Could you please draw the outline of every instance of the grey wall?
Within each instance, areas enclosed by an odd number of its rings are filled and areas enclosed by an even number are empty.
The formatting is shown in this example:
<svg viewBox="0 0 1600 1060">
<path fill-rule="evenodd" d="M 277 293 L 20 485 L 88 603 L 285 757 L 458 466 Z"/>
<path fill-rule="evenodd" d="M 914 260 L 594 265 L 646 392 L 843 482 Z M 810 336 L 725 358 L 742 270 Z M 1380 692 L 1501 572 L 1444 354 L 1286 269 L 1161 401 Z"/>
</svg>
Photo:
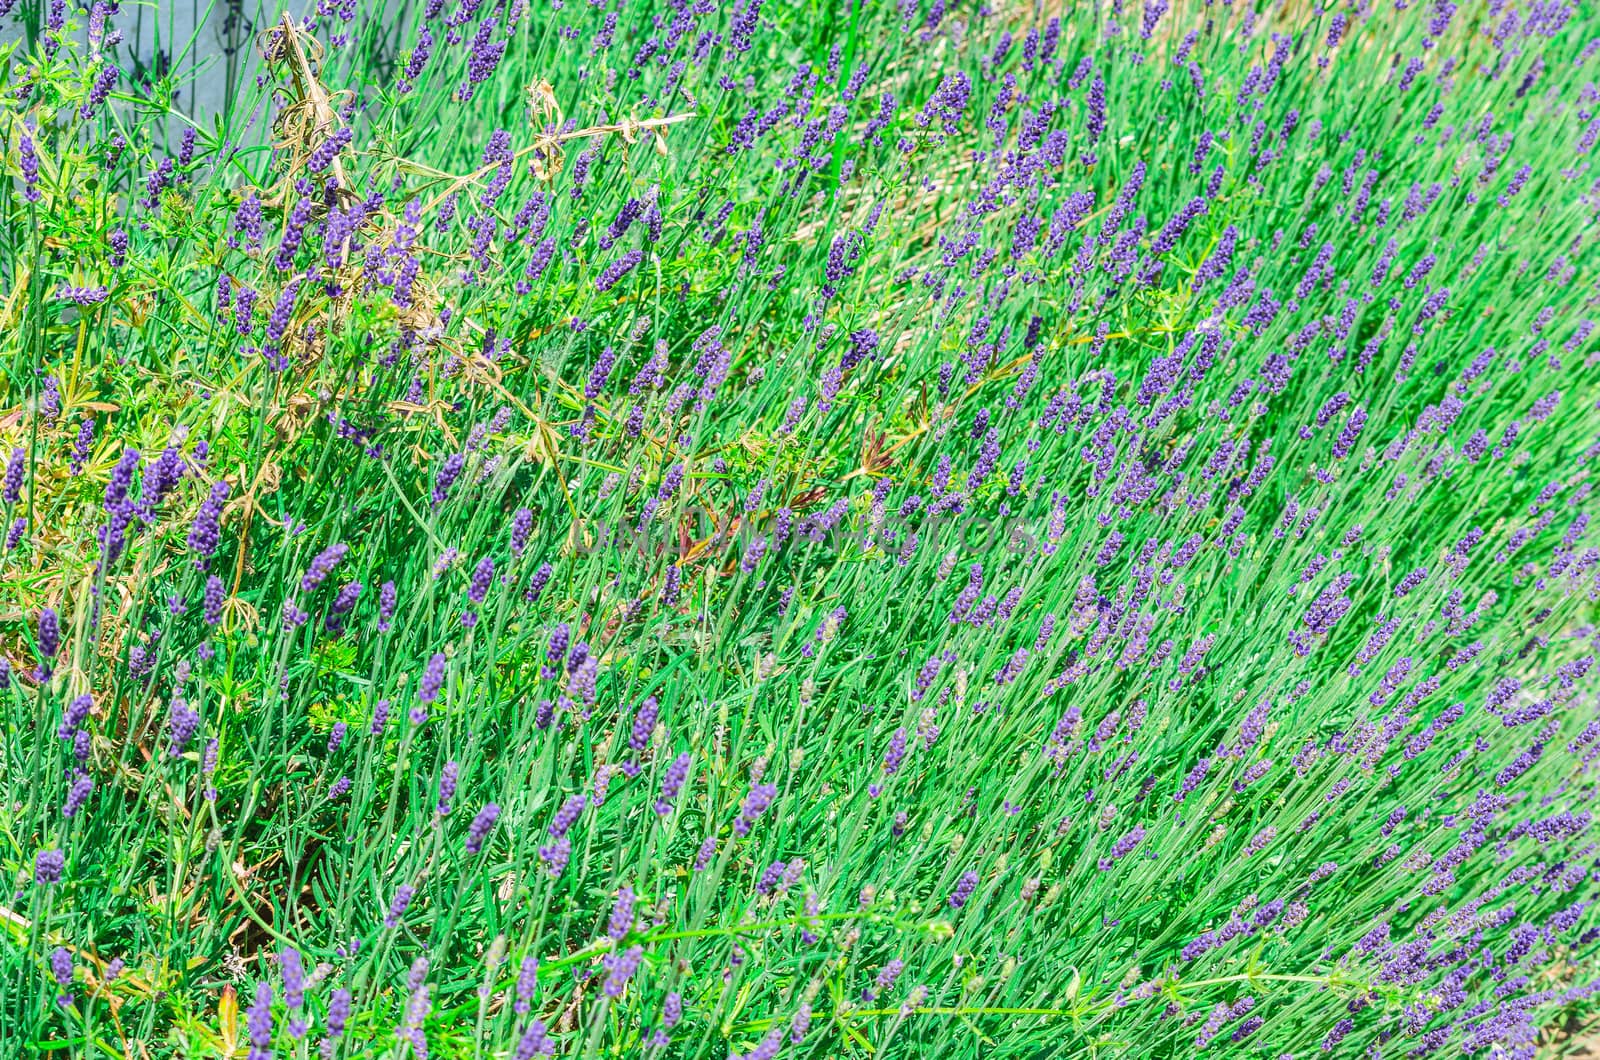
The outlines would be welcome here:
<svg viewBox="0 0 1600 1060">
<path fill-rule="evenodd" d="M 122 30 L 123 41 L 106 49 L 124 73 L 120 89 L 125 91 L 134 79 L 174 68 L 182 85 L 178 94 L 178 107 L 195 119 L 220 110 L 227 101 L 231 51 L 234 88 L 240 80 L 254 75 L 254 34 L 279 18 L 285 7 L 299 16 L 314 12 L 314 0 L 291 0 L 269 4 L 253 0 L 122 0 L 120 12 L 110 18 L 111 27 Z M 20 0 L 9 16 L 0 19 L 0 46 L 23 40 L 30 7 L 41 24 L 49 0 Z M 81 10 L 68 17 L 78 25 L 77 38 L 86 41 L 88 16 Z M 69 0 L 69 9 L 88 4 L 91 0 Z"/>
</svg>

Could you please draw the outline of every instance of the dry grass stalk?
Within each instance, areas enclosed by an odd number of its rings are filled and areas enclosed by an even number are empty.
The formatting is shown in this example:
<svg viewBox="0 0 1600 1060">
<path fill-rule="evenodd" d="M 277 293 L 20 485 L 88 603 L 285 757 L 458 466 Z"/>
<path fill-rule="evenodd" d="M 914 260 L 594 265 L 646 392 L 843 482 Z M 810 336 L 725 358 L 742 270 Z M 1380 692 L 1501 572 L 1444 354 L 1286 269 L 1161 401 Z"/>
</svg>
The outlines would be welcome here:
<svg viewBox="0 0 1600 1060">
<path fill-rule="evenodd" d="M 263 33 L 260 39 L 260 51 L 267 63 L 287 63 L 293 85 L 293 93 L 274 121 L 274 131 L 280 137 L 275 147 L 292 152 L 284 178 L 268 205 L 283 205 L 289 200 L 294 181 L 317 146 L 335 134 L 342 123 L 334 104 L 335 100 L 346 102 L 354 97 L 347 89 L 333 94 L 322 84 L 313 68 L 313 63 L 320 65 L 324 52 L 320 41 L 297 27 L 289 14 L 285 13 L 280 23 Z M 329 166 L 340 200 L 349 201 L 358 198 L 340 160 L 336 154 Z"/>
</svg>

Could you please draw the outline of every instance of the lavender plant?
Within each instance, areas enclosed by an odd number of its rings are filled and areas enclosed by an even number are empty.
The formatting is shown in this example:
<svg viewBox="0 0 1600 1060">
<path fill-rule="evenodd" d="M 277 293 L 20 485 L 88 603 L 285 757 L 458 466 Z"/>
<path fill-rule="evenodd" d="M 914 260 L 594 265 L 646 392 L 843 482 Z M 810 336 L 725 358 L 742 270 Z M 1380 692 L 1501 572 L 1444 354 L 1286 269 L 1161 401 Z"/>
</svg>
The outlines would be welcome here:
<svg viewBox="0 0 1600 1060">
<path fill-rule="evenodd" d="M 23 0 L 16 42 L 0 48 L 0 519 L 0 872 L 0 1056 L 300 1057 L 1149 1056 L 1536 1056 L 1597 1013 L 1600 543 L 1591 524 L 1600 428 L 1596 253 L 1600 40 L 1584 11 L 1561 1 L 988 5 L 952 0 L 618 4 L 365 0 L 213 14 L 230 82 L 220 111 L 196 116 L 180 99 L 201 76 L 196 39 L 153 68 L 122 37 L 135 12 Z"/>
</svg>

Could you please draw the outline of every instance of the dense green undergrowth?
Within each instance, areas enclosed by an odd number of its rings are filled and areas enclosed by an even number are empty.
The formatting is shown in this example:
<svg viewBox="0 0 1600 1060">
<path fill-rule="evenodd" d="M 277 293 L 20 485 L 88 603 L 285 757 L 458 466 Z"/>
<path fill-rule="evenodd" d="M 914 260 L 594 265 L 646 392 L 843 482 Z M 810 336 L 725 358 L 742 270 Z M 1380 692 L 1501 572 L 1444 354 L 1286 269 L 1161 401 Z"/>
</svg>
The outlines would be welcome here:
<svg viewBox="0 0 1600 1060">
<path fill-rule="evenodd" d="M 214 9 L 204 26 L 242 43 L 194 76 L 231 79 L 220 114 L 191 112 L 193 40 L 161 70 L 126 62 L 126 11 L 24 2 L 0 62 L 0 442 L 4 443 L 0 576 L 0 1056 L 904 1057 L 1525 1055 L 1594 1014 L 1598 941 L 1595 459 L 1600 453 L 1594 250 L 1600 24 L 1561 3 L 1085 5 L 482 2 L 347 5 L 300 11 Z"/>
</svg>

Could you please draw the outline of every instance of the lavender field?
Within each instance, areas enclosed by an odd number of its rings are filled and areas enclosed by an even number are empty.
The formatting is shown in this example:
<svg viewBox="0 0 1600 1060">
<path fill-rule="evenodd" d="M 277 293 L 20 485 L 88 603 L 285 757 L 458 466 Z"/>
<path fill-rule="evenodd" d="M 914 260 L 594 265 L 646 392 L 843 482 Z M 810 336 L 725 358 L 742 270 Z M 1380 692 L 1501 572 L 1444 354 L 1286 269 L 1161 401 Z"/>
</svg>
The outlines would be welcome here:
<svg viewBox="0 0 1600 1060">
<path fill-rule="evenodd" d="M 293 0 L 290 7 L 0 0 L 0 1058 L 951 1060 L 1180 1057 L 1547 1058 L 1575 1049 L 1600 1017 L 1600 528 L 1594 521 L 1600 455 L 1600 13 L 1564 0 L 792 0 Z"/>
</svg>

